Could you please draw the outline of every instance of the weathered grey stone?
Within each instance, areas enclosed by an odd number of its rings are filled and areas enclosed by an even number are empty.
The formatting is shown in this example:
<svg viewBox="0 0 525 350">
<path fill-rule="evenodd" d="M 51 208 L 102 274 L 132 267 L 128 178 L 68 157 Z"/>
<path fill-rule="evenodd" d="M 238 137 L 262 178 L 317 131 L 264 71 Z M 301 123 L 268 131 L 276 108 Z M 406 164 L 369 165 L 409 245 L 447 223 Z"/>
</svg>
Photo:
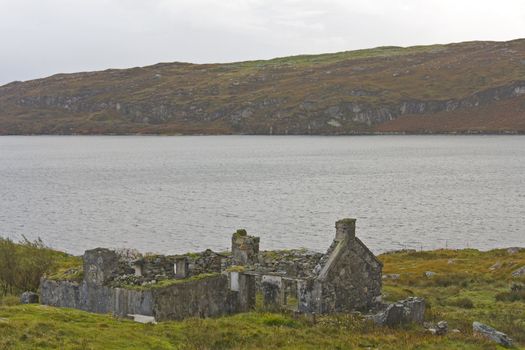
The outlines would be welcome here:
<svg viewBox="0 0 525 350">
<path fill-rule="evenodd" d="M 428 328 L 429 332 L 430 332 L 435 335 L 442 336 L 440 335 L 445 335 L 448 331 L 448 323 L 445 321 L 439 321 L 436 326 Z"/>
<path fill-rule="evenodd" d="M 175 256 L 143 255 L 131 249 L 117 252 L 101 248 L 86 251 L 84 255 L 84 276 L 82 281 L 60 281 L 41 279 L 41 298 L 43 304 L 73 308 L 100 313 L 111 313 L 118 316 L 137 315 L 153 317 L 158 321 L 198 316 L 205 317 L 247 311 L 254 307 L 256 288 L 262 290 L 266 308 L 279 309 L 284 306 L 291 307 L 286 301 L 294 301 L 297 311 L 315 314 L 366 310 L 381 303 L 382 264 L 355 235 L 355 219 L 344 219 L 336 222 L 336 236 L 326 254 L 300 250 L 264 252 L 259 254 L 259 238 L 250 236 L 243 230 L 239 230 L 232 236 L 232 255 L 222 255 L 209 250 L 200 253 Z M 181 279 L 163 286 L 156 283 L 168 279 Z M 408 306 L 408 318 L 414 318 Z M 244 265 L 240 270 L 231 265 Z M 186 278 L 201 275 L 197 280 Z M 143 286 L 138 289 L 129 286 Z M 400 275 L 391 275 L 396 279 Z"/>
<path fill-rule="evenodd" d="M 507 253 L 510 255 L 513 255 L 518 253 L 522 251 L 523 249 L 524 251 L 524 248 L 516 247 L 511 247 L 507 249 Z"/>
<path fill-rule="evenodd" d="M 512 276 L 514 277 L 518 277 L 525 276 L 525 266 L 522 267 L 518 269 L 513 272 L 512 271 Z"/>
<path fill-rule="evenodd" d="M 352 219 L 348 218 L 347 219 L 343 219 L 336 222 L 336 235 L 335 240 L 337 241 L 341 241 L 346 238 L 347 239 L 351 239 L 355 238 L 355 231 L 356 219 Z"/>
<path fill-rule="evenodd" d="M 39 301 L 39 297 L 37 293 L 27 291 L 23 293 L 22 292 L 20 299 L 20 303 L 23 304 L 29 304 L 38 303 Z"/>
<path fill-rule="evenodd" d="M 46 279 L 42 279 L 40 285 L 40 301 L 42 304 L 60 307 L 75 308 L 81 309 L 80 308 L 79 283 L 67 281 L 58 281 Z"/>
<path fill-rule="evenodd" d="M 282 304 L 282 281 L 281 277 L 277 276 L 262 276 L 261 288 L 263 297 L 263 302 L 266 309 L 275 310 L 280 308 Z"/>
<path fill-rule="evenodd" d="M 375 306 L 381 295 L 382 277 L 382 264 L 366 246 L 355 235 L 355 219 L 344 219 L 336 222 L 336 236 L 333 243 L 316 268 L 317 276 L 313 278 L 313 282 L 305 284 L 309 289 L 303 292 L 311 295 L 304 296 L 304 300 L 309 300 L 309 305 L 301 301 L 302 311 L 319 313 L 348 312 L 356 310 L 367 310 Z"/>
<path fill-rule="evenodd" d="M 425 308 L 425 302 L 423 298 L 412 297 L 407 299 L 388 305 L 385 310 L 373 315 L 372 318 L 377 324 L 384 326 L 397 326 L 402 324 L 413 323 L 422 324 L 424 320 Z"/>
<path fill-rule="evenodd" d="M 479 322 L 473 322 L 473 333 L 481 335 L 503 346 L 508 347 L 512 347 L 513 343 L 512 339 L 505 334 L 496 330 L 488 325 L 483 324 Z"/>
<path fill-rule="evenodd" d="M 500 269 L 502 267 L 502 263 L 499 261 L 496 262 L 496 263 L 489 267 L 490 272 L 491 271 L 494 271 Z"/>
<path fill-rule="evenodd" d="M 127 316 L 132 318 L 135 322 L 146 324 L 155 324 L 157 323 L 154 317 L 153 316 L 149 316 L 137 314 L 128 314 Z"/>
<path fill-rule="evenodd" d="M 396 280 L 400 278 L 400 274 L 384 274 L 382 277 L 382 279 L 385 279 Z"/>
<path fill-rule="evenodd" d="M 248 236 L 245 230 L 237 230 L 232 237 L 232 256 L 234 265 L 243 265 L 254 264 L 258 261 L 259 247 L 259 237 Z"/>
<path fill-rule="evenodd" d="M 426 277 L 429 278 L 430 278 L 436 275 L 436 273 L 431 271 L 426 271 L 425 274 Z"/>
<path fill-rule="evenodd" d="M 87 283 L 97 285 L 102 285 L 112 280 L 115 276 L 119 274 L 119 258 L 116 252 L 105 248 L 98 248 L 86 251 L 83 256 L 84 274 L 84 278 Z"/>
</svg>

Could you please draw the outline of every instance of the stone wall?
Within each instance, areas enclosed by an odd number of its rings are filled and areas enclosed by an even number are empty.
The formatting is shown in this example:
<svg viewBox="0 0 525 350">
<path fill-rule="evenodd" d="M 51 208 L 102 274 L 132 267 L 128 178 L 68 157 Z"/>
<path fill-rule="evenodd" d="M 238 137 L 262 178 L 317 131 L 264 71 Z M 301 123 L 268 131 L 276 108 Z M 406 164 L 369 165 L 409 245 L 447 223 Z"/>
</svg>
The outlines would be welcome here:
<svg viewBox="0 0 525 350">
<path fill-rule="evenodd" d="M 259 248 L 259 237 L 248 236 L 246 230 L 237 230 L 237 232 L 233 234 L 232 239 L 232 257 L 234 265 L 250 265 L 254 264 L 258 262 Z"/>
<path fill-rule="evenodd" d="M 209 249 L 208 249 L 201 253 L 193 254 L 189 258 L 190 264 L 189 266 L 190 272 L 189 276 L 193 276 L 205 273 L 220 273 L 222 266 L 226 260 L 230 260 L 230 258 L 226 256 L 216 253 Z"/>
<path fill-rule="evenodd" d="M 159 321 L 168 320 L 180 320 L 189 317 L 206 317 L 217 316 L 239 312 L 247 311 L 254 307 L 255 303 L 255 294 L 254 289 L 250 284 L 254 285 L 252 277 L 240 274 L 239 279 L 240 291 L 232 291 L 230 287 L 230 282 L 227 275 L 220 275 L 199 280 L 176 284 L 165 288 L 152 290 L 154 302 L 154 318 Z"/>
<path fill-rule="evenodd" d="M 67 281 L 59 281 L 42 279 L 40 285 L 40 302 L 45 305 L 60 307 L 75 308 L 80 308 L 80 290 L 78 283 Z"/>
<path fill-rule="evenodd" d="M 338 312 L 347 312 L 358 309 L 366 310 L 378 304 L 381 295 L 382 277 L 382 264 L 366 246 L 355 235 L 355 219 L 344 219 L 336 222 L 336 235 L 334 241 L 315 269 L 316 277 L 306 279 L 299 284 L 298 292 L 299 302 L 299 310 L 303 312 L 329 313 Z"/>
<path fill-rule="evenodd" d="M 83 263 L 84 279 L 91 284 L 101 285 L 110 282 L 116 277 L 123 274 L 133 273 L 133 271 L 129 265 L 124 261 L 120 259 L 118 254 L 113 250 L 102 248 L 98 248 L 85 251 L 83 258 Z"/>
<path fill-rule="evenodd" d="M 124 317 L 130 314 L 139 314 L 153 316 L 153 302 L 151 290 L 142 291 L 119 288 L 112 288 L 88 283 L 84 280 L 81 284 L 67 281 L 56 281 L 43 279 L 41 283 L 40 288 L 40 300 L 42 304 L 60 307 L 75 308 L 86 311 L 98 313 L 110 313 L 119 316 Z"/>
<path fill-rule="evenodd" d="M 303 249 L 297 249 L 293 250 L 271 251 L 260 252 L 258 262 L 249 268 L 262 274 L 270 274 L 274 273 L 293 278 L 299 278 L 312 277 L 314 274 L 314 269 L 324 255 L 324 254 Z"/>
<path fill-rule="evenodd" d="M 124 254 L 101 248 L 86 251 L 84 255 L 84 280 L 80 283 L 65 281 L 41 280 L 41 300 L 43 304 L 75 308 L 98 313 L 111 313 L 121 316 L 132 314 L 154 316 L 158 321 L 198 316 L 203 317 L 215 316 L 251 310 L 255 305 L 256 289 L 262 292 L 265 306 L 270 309 L 289 308 L 296 307 L 299 311 L 307 313 L 323 313 L 346 312 L 358 309 L 370 309 L 380 301 L 381 291 L 382 264 L 355 235 L 355 219 L 344 219 L 337 222 L 335 239 L 326 254 L 297 250 L 259 252 L 259 238 L 250 236 L 242 229 L 232 235 L 232 256 L 218 254 L 210 250 L 193 254 L 165 256 L 161 255 L 142 256 L 138 253 Z M 157 283 L 167 279 L 180 279 L 168 286 Z M 243 265 L 242 269 L 228 268 L 233 265 Z M 198 278 L 186 279 L 194 276 Z"/>
<path fill-rule="evenodd" d="M 190 317 L 204 317 L 217 316 L 251 310 L 255 305 L 255 285 L 254 276 L 237 273 L 237 291 L 232 290 L 230 278 L 223 274 L 198 280 L 183 282 L 166 287 L 141 290 L 108 287 L 103 285 L 97 285 L 84 281 L 80 284 L 67 281 L 42 280 L 40 290 L 42 304 L 60 307 L 76 308 L 86 311 L 98 313 L 109 313 L 123 317 L 132 314 L 154 316 L 157 321 L 170 320 L 178 320 Z"/>
<path fill-rule="evenodd" d="M 358 309 L 367 309 L 372 307 L 380 301 L 377 299 L 381 297 L 382 275 L 382 265 L 358 238 L 351 240 L 344 240 L 334 252 L 337 256 L 326 271 L 326 275 L 322 275 L 316 282 L 315 292 L 321 294 L 321 302 L 318 306 L 321 313 L 340 312 L 346 312 Z"/>
<path fill-rule="evenodd" d="M 153 255 L 155 256 L 146 256 L 134 263 L 136 265 L 141 266 L 141 276 L 144 281 L 160 280 L 165 279 L 171 278 L 175 278 L 175 267 L 174 267 L 178 260 L 178 256 Z"/>
</svg>

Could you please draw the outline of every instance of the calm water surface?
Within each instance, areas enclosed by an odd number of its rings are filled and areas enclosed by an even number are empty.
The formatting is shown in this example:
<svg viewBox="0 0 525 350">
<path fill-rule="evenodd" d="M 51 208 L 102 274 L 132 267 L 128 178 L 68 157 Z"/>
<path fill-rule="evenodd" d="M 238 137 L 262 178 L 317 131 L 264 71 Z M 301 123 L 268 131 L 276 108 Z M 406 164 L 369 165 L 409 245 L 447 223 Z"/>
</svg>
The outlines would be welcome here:
<svg viewBox="0 0 525 350">
<path fill-rule="evenodd" d="M 525 246 L 525 136 L 387 136 L 355 137 L 204 136 L 188 137 L 105 136 L 95 137 L 0 137 L 0 235 L 18 238 L 23 234 L 30 238 L 41 237 L 48 245 L 74 253 L 98 246 L 137 248 L 142 251 L 175 253 L 208 248 L 223 249 L 229 247 L 230 235 L 236 228 L 246 228 L 249 233 L 260 235 L 262 249 L 301 247 L 324 251 L 334 235 L 333 225 L 337 218 L 356 217 L 359 237 L 376 252 L 401 248 L 474 247 L 482 249 L 511 246 Z"/>
</svg>

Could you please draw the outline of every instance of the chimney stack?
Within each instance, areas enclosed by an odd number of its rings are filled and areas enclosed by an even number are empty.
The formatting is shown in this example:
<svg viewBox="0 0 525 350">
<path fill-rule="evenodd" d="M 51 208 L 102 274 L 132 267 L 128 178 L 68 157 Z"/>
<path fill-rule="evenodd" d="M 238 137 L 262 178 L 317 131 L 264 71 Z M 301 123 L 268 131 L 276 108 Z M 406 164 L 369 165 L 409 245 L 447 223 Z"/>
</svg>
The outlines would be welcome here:
<svg viewBox="0 0 525 350">
<path fill-rule="evenodd" d="M 351 239 L 355 238 L 355 227 L 356 219 L 350 218 L 346 218 L 344 219 L 338 220 L 335 225 L 336 229 L 336 234 L 335 241 L 339 242 L 345 239 L 346 238 Z"/>
</svg>

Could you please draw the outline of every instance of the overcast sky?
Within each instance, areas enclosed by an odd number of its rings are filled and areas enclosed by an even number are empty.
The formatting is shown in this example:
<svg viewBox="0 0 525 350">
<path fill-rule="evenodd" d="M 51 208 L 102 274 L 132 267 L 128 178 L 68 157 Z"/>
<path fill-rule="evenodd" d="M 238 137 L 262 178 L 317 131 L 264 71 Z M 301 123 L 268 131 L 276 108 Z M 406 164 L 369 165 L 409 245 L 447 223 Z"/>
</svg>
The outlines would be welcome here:
<svg viewBox="0 0 525 350">
<path fill-rule="evenodd" d="M 474 0 L 283 0 L 0 0 L 0 85 L 15 80 L 26 80 L 58 73 L 149 65 L 159 62 L 183 61 L 190 62 L 221 62 L 268 58 L 298 54 L 342 51 L 386 45 L 406 46 L 420 44 L 445 43 L 469 40 L 507 40 L 525 37 L 525 0 L 502 0 L 496 1 Z"/>
</svg>

